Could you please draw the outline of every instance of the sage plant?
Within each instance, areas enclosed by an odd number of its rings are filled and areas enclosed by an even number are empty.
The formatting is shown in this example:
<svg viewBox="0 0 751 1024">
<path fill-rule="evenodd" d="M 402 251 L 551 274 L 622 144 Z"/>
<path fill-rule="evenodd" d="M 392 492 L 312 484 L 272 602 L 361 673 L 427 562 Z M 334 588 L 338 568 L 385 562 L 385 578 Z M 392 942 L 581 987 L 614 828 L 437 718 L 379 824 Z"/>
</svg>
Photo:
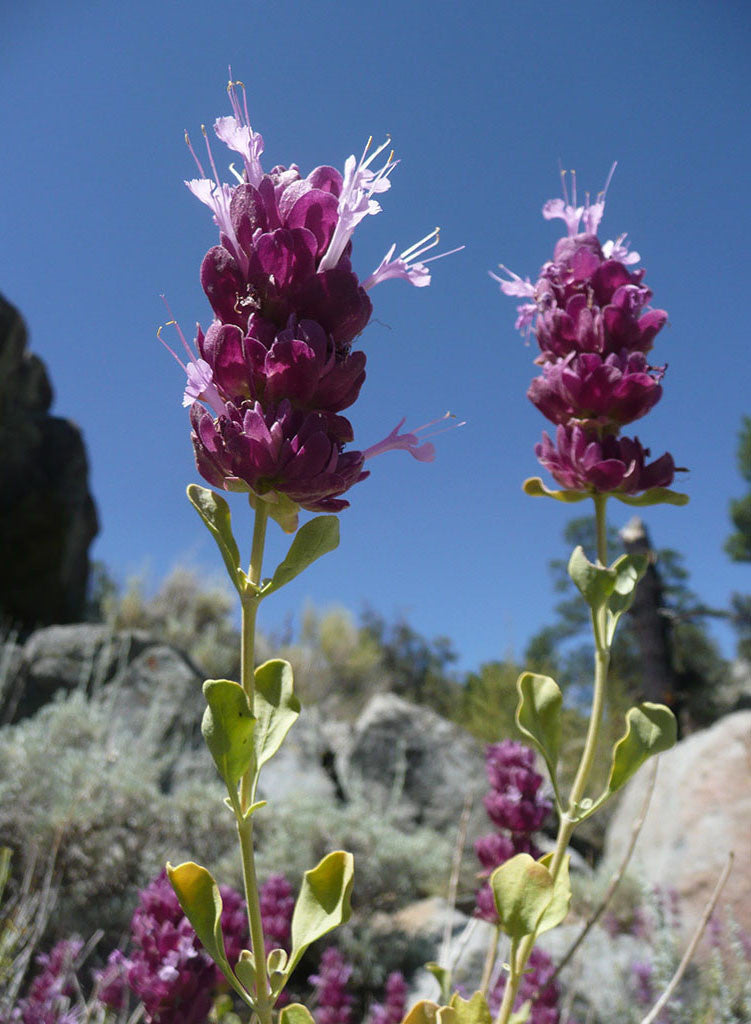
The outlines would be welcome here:
<svg viewBox="0 0 751 1024">
<path fill-rule="evenodd" d="M 542 213 L 547 220 L 562 219 L 567 229 L 534 283 L 510 272 L 498 279 L 503 293 L 524 299 L 517 311 L 517 328 L 536 335 L 540 351 L 535 361 L 541 371 L 528 389 L 528 397 L 555 426 L 555 440 L 545 433 L 534 451 L 561 489 L 549 489 L 538 477 L 526 481 L 524 488 L 529 495 L 552 497 L 565 503 L 593 500 L 597 542 L 596 562 L 591 562 L 579 546 L 573 552 L 567 569 L 590 610 L 595 650 L 595 672 L 590 716 L 582 756 L 569 794 L 562 793 L 557 774 L 561 735 L 561 692 L 552 678 L 528 672 L 520 676 L 517 720 L 520 730 L 542 755 L 550 775 L 559 822 L 555 851 L 537 859 L 523 852 L 502 865 L 490 877 L 501 929 L 511 938 L 507 980 L 497 1022 L 508 1023 L 537 937 L 564 920 L 570 900 L 568 843 L 576 826 L 597 811 L 651 757 L 676 742 L 676 722 L 668 707 L 646 702 L 627 711 L 624 736 L 613 747 L 610 773 L 603 792 L 590 794 L 588 786 L 601 732 L 611 647 L 618 621 L 632 603 L 636 587 L 647 568 L 646 556 L 627 554 L 608 564 L 606 510 L 610 497 L 628 505 L 685 504 L 687 497 L 669 489 L 677 469 L 670 453 L 649 462 L 650 452 L 637 437 L 623 436 L 622 429 L 647 414 L 661 398 L 665 366 L 652 365 L 647 358 L 668 313 L 653 307 L 638 253 L 629 250 L 626 234 L 602 243 L 597 235 L 614 166 L 595 201 L 577 202 L 575 174 L 570 198 L 563 173 L 563 197 L 545 203 Z"/>
<path fill-rule="evenodd" d="M 227 501 L 214 490 L 191 484 L 187 495 L 216 542 L 241 606 L 241 680 L 206 680 L 203 689 L 207 704 L 202 724 L 203 735 L 227 791 L 227 809 L 236 817 L 251 942 L 243 949 L 230 950 L 221 889 L 208 870 L 192 861 L 166 869 L 181 907 L 215 966 L 261 1024 L 270 1024 L 287 981 L 310 944 L 349 918 L 354 858 L 345 851 L 334 851 L 304 874 L 288 932 L 277 927 L 265 936 L 253 844 L 254 816 L 266 807 L 256 794 L 261 769 L 279 750 L 300 711 L 289 663 L 276 659 L 255 668 L 254 645 L 257 612 L 261 602 L 338 544 L 338 513 L 348 506 L 348 490 L 368 475 L 367 461 L 389 450 L 406 450 L 419 461 L 432 461 L 435 449 L 419 430 L 403 431 L 404 420 L 369 448 L 353 448 L 353 426 L 343 414 L 356 400 L 365 379 L 366 354 L 353 346 L 372 315 L 371 291 L 380 283 L 396 277 L 420 288 L 430 284 L 429 253 L 438 243 L 438 229 L 397 255 L 393 245 L 372 273 L 361 280 L 352 265 L 352 237 L 359 223 L 382 210 L 377 197 L 388 191 L 396 165 L 388 140 L 346 160 L 343 172 L 324 165 L 303 176 L 296 164 L 263 170 L 264 141 L 251 126 L 243 84 L 230 81 L 228 90 L 232 113 L 216 120 L 213 134 L 235 154 L 234 181 L 222 182 L 206 129 L 202 128 L 206 154 L 200 158 L 186 135 L 199 175 L 186 183 L 192 194 L 210 209 L 220 237 L 201 262 L 200 280 L 215 317 L 205 332 L 198 326 L 193 349 L 173 319 L 186 359 L 167 346 L 187 375 L 183 404 L 189 408 L 197 470 L 214 489 L 246 494 L 254 516 L 249 566 L 244 570 Z M 268 519 L 294 536 L 287 556 L 268 577 L 262 571 Z M 309 1010 L 291 1003 L 279 1011 L 280 1024 L 313 1024 Z M 321 513 L 298 528 L 300 510 Z"/>
<path fill-rule="evenodd" d="M 488 858 L 499 854 L 504 861 L 490 873 L 489 882 L 496 917 L 480 988 L 468 1001 L 452 990 L 450 972 L 433 964 L 445 1006 L 423 1000 L 405 1017 L 405 1024 L 490 1024 L 495 1001 L 502 992 L 495 1024 L 515 1024 L 557 1019 L 550 965 L 530 984 L 542 965 L 536 939 L 565 920 L 571 898 L 568 845 L 574 831 L 628 781 L 648 758 L 671 747 L 677 738 L 673 712 L 661 705 L 645 702 L 627 711 L 624 734 L 613 747 L 609 777 L 602 792 L 589 793 L 592 769 L 600 741 L 611 647 L 617 623 L 633 602 L 636 586 L 648 567 L 645 555 L 624 555 L 608 564 L 606 508 L 610 498 L 629 505 L 686 504 L 688 497 L 669 489 L 677 469 L 670 453 L 649 462 L 650 452 L 637 437 L 624 436 L 621 429 L 646 415 L 661 398 L 665 366 L 652 365 L 647 358 L 668 314 L 653 307 L 638 253 L 629 250 L 626 235 L 602 243 L 597 235 L 614 166 L 603 189 L 592 203 L 588 194 L 579 206 L 574 174 L 569 198 L 563 173 L 563 197 L 545 203 L 542 213 L 547 220 L 562 219 L 567 229 L 534 283 L 502 267 L 503 277 L 493 274 L 504 294 L 521 299 L 515 325 L 525 336 L 534 333 L 540 350 L 535 360 L 540 372 L 528 389 L 528 397 L 555 427 L 554 439 L 545 432 L 534 453 L 559 486 L 552 490 L 538 476 L 523 483 L 527 495 L 549 497 L 565 503 L 593 501 L 597 543 L 595 563 L 577 546 L 567 568 L 589 609 L 594 637 L 595 663 L 592 704 L 582 754 L 570 791 L 564 794 L 557 774 L 562 730 L 562 693 L 549 676 L 524 671 L 518 681 L 519 701 L 516 718 L 520 731 L 542 757 L 549 773 L 559 824 L 554 850 L 542 856 L 532 848 L 505 858 L 507 844 L 481 845 L 479 852 Z M 501 967 L 504 974 L 491 989 L 502 933 L 511 942 Z"/>
</svg>

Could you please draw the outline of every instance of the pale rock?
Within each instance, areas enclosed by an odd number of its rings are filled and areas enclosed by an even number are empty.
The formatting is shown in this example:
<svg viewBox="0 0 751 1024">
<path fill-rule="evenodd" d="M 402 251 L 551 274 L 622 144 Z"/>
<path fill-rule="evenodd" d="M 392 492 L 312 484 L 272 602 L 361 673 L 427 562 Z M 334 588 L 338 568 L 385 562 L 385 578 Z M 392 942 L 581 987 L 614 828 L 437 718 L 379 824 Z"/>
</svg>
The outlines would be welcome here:
<svg viewBox="0 0 751 1024">
<path fill-rule="evenodd" d="M 751 710 L 742 710 L 721 719 L 706 730 L 695 733 L 661 756 L 654 794 L 628 871 L 644 880 L 645 885 L 677 894 L 680 912 L 679 928 L 685 942 L 694 930 L 732 850 L 736 860 L 718 906 L 729 908 L 734 919 L 746 932 L 751 931 Z M 603 873 L 609 873 L 622 857 L 644 798 L 650 773 L 643 768 L 627 787 L 607 832 Z"/>
</svg>

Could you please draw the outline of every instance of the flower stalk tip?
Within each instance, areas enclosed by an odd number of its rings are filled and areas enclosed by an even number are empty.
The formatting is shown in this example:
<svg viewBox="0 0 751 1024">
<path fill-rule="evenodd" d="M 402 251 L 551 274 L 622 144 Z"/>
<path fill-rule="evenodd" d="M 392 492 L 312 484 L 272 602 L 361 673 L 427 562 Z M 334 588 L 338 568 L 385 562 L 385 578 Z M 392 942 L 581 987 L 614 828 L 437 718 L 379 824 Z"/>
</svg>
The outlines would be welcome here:
<svg viewBox="0 0 751 1024">
<path fill-rule="evenodd" d="M 647 360 L 657 335 L 668 319 L 666 311 L 651 307 L 652 292 L 644 283 L 644 269 L 632 269 L 640 260 L 639 254 L 629 250 L 626 233 L 601 244 L 597 234 L 604 212 L 606 196 L 616 167 L 615 161 L 594 203 L 587 194 L 583 204 L 578 204 L 576 173 L 571 171 L 571 195 L 566 185 L 566 172 L 561 170 L 563 197 L 546 201 L 542 210 L 544 219 L 563 219 L 568 233 L 556 243 L 552 260 L 544 264 L 535 283 L 499 265 L 504 277 L 491 272 L 503 294 L 525 300 L 517 308 L 516 326 L 524 335 L 535 334 L 541 352 L 535 360 L 542 372 L 531 384 L 527 396 L 556 427 L 555 441 L 545 434 L 535 450 L 538 458 L 562 487 L 587 494 L 617 493 L 631 496 L 656 488 L 669 488 L 677 468 L 669 453 L 648 464 L 649 451 L 638 439 L 621 436 L 621 429 L 647 414 L 661 398 L 666 365 L 653 365 Z"/>
<path fill-rule="evenodd" d="M 374 272 L 361 282 L 351 263 L 353 233 L 360 222 L 382 211 L 379 198 L 391 188 L 391 176 L 397 165 L 390 138 L 375 146 L 371 135 L 359 158 L 351 154 L 342 171 L 321 165 L 304 177 L 296 165 L 263 170 L 264 138 L 251 127 L 245 88 L 231 71 L 227 88 L 231 113 L 215 120 L 212 134 L 241 159 L 230 183 L 221 181 L 207 127 L 201 126 L 207 156 L 200 160 L 186 131 L 185 140 L 199 174 L 185 183 L 191 193 L 210 210 L 220 238 L 203 259 L 200 279 L 215 316 L 205 335 L 199 326 L 191 348 L 170 311 L 169 327 L 174 325 L 187 358 L 183 359 L 158 335 L 187 376 L 182 403 L 190 409 L 193 443 L 199 472 L 215 487 L 249 492 L 250 498 L 282 509 L 337 512 L 349 505 L 343 494 L 366 475 L 364 461 L 387 450 L 405 450 L 421 462 L 434 458 L 434 445 L 417 431 L 401 433 L 404 420 L 379 443 L 364 451 L 352 450 L 353 428 L 342 413 L 355 403 L 365 378 L 366 355 L 352 346 L 372 316 L 371 290 L 380 282 L 397 277 L 419 288 L 431 283 L 430 263 L 451 253 L 425 256 L 439 244 L 438 228 L 397 255 L 394 244 Z"/>
</svg>

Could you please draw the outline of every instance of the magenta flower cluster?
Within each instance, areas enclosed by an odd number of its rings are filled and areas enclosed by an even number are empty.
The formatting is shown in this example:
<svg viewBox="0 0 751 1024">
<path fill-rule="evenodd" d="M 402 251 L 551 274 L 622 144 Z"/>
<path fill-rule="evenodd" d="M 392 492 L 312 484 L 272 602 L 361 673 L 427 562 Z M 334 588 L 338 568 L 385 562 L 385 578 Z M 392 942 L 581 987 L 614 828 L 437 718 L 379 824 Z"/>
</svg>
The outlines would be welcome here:
<svg viewBox="0 0 751 1024">
<path fill-rule="evenodd" d="M 314 986 L 314 1001 L 315 1005 L 314 1016 L 316 1024 L 350 1024 L 352 1019 L 353 999 L 348 990 L 347 986 L 353 967 L 347 962 L 336 946 L 328 946 L 322 955 L 317 973 L 309 977 L 309 983 Z"/>
<path fill-rule="evenodd" d="M 420 258 L 439 241 L 437 230 L 395 258 L 393 246 L 373 273 L 361 282 L 351 265 L 352 235 L 359 222 L 382 209 L 375 196 L 388 190 L 395 162 L 390 155 L 377 169 L 374 165 L 388 144 L 366 148 L 359 160 L 350 155 L 342 173 L 330 166 L 317 167 L 304 178 L 296 165 L 262 169 L 263 139 L 250 125 L 244 91 L 231 82 L 228 88 L 233 114 L 216 120 L 214 134 L 242 159 L 234 184 L 222 183 L 206 139 L 210 176 L 191 147 L 201 177 L 185 183 L 193 194 L 212 210 L 220 242 L 208 251 L 201 266 L 201 282 L 216 317 L 205 334 L 198 328 L 195 354 L 180 333 L 188 358 L 184 404 L 191 407 L 192 436 L 198 470 L 211 485 L 224 489 L 250 492 L 252 502 L 260 499 L 279 506 L 276 517 L 287 528 L 294 528 L 296 506 L 313 511 L 338 512 L 349 504 L 341 495 L 366 476 L 365 460 L 383 450 L 403 448 L 423 462 L 433 458 L 433 446 L 412 432 L 400 433 L 401 424 L 383 441 L 363 451 L 345 449 L 354 439 L 352 424 L 341 413 L 355 403 L 365 378 L 366 355 L 351 346 L 372 316 L 371 289 L 381 281 L 399 277 L 420 288 L 430 283 L 429 260 Z"/>
<path fill-rule="evenodd" d="M 272 874 L 260 888 L 259 899 L 267 955 L 273 948 L 280 948 L 289 953 L 291 940 L 291 921 L 295 903 L 294 893 L 290 884 L 283 874 Z"/>
<path fill-rule="evenodd" d="M 534 330 L 541 351 L 536 360 L 542 371 L 527 391 L 532 402 L 556 427 L 554 440 L 546 432 L 535 450 L 540 462 L 563 488 L 583 492 L 634 494 L 672 483 L 676 467 L 670 453 L 648 463 L 649 452 L 636 437 L 620 436 L 621 428 L 643 417 L 661 399 L 665 366 L 651 366 L 647 358 L 656 336 L 667 320 L 667 312 L 650 307 L 652 292 L 644 283 L 644 269 L 631 269 L 640 260 L 639 253 L 629 252 L 625 235 L 602 244 L 597 236 L 610 178 L 595 202 L 577 206 L 575 175 L 571 203 L 563 176 L 564 198 L 547 201 L 542 210 L 545 219 L 561 218 L 567 226 L 567 236 L 557 241 L 552 260 L 544 264 L 535 285 L 502 267 L 508 278 L 495 277 L 505 294 L 522 298 L 516 325 L 524 333 Z"/>
<path fill-rule="evenodd" d="M 375 1003 L 371 1008 L 367 1024 L 400 1024 L 406 1014 L 408 991 L 408 986 L 403 974 L 398 971 L 390 973 L 385 984 L 384 1003 Z"/>
<path fill-rule="evenodd" d="M 113 1008 L 120 1009 L 127 1004 L 128 990 L 144 1004 L 147 1022 L 157 1024 L 203 1024 L 208 1017 L 217 988 L 225 980 L 201 944 L 182 910 L 164 871 L 142 891 L 131 922 L 131 950 L 128 956 L 117 950 L 110 956 L 108 964 L 100 976 L 100 999 Z M 248 926 L 244 902 L 239 893 L 227 886 L 220 886 L 223 908 L 221 921 L 228 961 L 234 966 L 242 949 L 248 947 Z"/>
<path fill-rule="evenodd" d="M 39 969 L 30 986 L 27 994 L 10 1013 L 9 1024 L 78 1024 L 83 1018 L 83 1010 L 77 997 L 79 992 L 76 980 L 77 961 L 85 944 L 78 938 L 60 940 L 50 952 L 36 957 L 36 963 Z"/>
<path fill-rule="evenodd" d="M 527 853 L 536 858 L 541 854 L 533 838 L 541 828 L 552 807 L 551 803 L 541 793 L 543 777 L 534 770 L 535 756 L 533 751 L 516 741 L 507 740 L 488 746 L 486 752 L 486 771 L 490 788 L 484 800 L 486 810 L 497 831 L 475 841 L 475 851 L 482 867 L 482 876 L 485 880 L 496 868 L 519 853 Z M 486 880 L 476 894 L 476 916 L 497 924 L 497 914 L 490 885 Z"/>
<path fill-rule="evenodd" d="M 549 956 L 538 947 L 534 947 L 530 955 L 526 969 L 523 974 L 513 1009 L 518 1011 L 528 999 L 532 1001 L 529 1024 L 559 1024 L 560 1016 L 559 1009 L 560 991 L 557 983 L 550 980 L 554 972 L 554 966 Z M 494 1017 L 500 1007 L 508 975 L 503 971 L 489 996 L 489 1007 Z"/>
</svg>

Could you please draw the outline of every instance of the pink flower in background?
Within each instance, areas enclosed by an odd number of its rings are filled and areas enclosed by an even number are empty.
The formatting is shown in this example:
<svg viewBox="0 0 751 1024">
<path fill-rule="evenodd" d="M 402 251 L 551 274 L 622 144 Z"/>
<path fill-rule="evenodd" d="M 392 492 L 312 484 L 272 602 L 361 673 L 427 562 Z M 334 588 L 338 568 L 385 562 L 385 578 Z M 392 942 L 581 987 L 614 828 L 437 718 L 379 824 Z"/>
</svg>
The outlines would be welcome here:
<svg viewBox="0 0 751 1024">
<path fill-rule="evenodd" d="M 223 982 L 223 976 L 201 944 L 182 910 L 164 870 L 141 893 L 131 922 L 130 951 L 127 955 L 117 951 L 111 954 L 107 966 L 100 974 L 100 1001 L 116 1009 L 122 1009 L 128 989 L 144 1004 L 147 1020 L 159 1024 L 204 1024 L 209 1014 L 217 986 Z M 249 945 L 248 927 L 244 901 L 237 892 L 226 886 L 220 886 L 223 908 L 221 923 L 228 959 L 233 966 L 241 950 Z"/>
<path fill-rule="evenodd" d="M 384 1003 L 373 1004 L 367 1024 L 400 1024 L 406 1014 L 407 1004 L 408 988 L 405 978 L 399 970 L 389 975 L 386 982 Z"/>
<path fill-rule="evenodd" d="M 528 853 L 536 859 L 541 855 L 534 838 L 549 814 L 552 804 L 539 792 L 544 778 L 535 770 L 535 753 L 520 743 L 508 740 L 486 747 L 486 768 L 490 789 L 483 802 L 491 822 L 500 830 L 475 841 L 475 851 L 482 868 L 480 877 L 484 880 L 499 866 L 519 853 Z M 476 894 L 475 915 L 491 922 L 497 922 L 497 914 L 491 888 L 486 880 Z"/>
<path fill-rule="evenodd" d="M 538 458 L 563 488 L 591 493 L 620 493 L 633 495 L 649 489 L 670 487 L 676 468 L 669 453 L 646 465 L 648 453 L 637 439 L 619 438 L 620 428 L 647 414 L 662 397 L 662 380 L 667 367 L 649 365 L 646 356 L 667 319 L 666 311 L 650 307 L 652 292 L 644 283 L 644 269 L 632 269 L 641 257 L 629 251 L 625 233 L 602 244 L 596 235 L 605 210 L 605 197 L 616 165 L 613 164 L 604 187 L 592 203 L 588 194 L 578 203 L 574 172 L 570 197 L 562 171 L 563 198 L 549 200 L 542 209 L 546 220 L 563 219 L 568 233 L 555 244 L 553 259 L 543 265 L 535 284 L 500 265 L 505 277 L 492 274 L 504 294 L 527 300 L 518 307 L 516 326 L 525 334 L 534 331 L 541 352 L 536 359 L 542 373 L 531 382 L 527 397 L 558 427 L 554 444 L 546 434 L 535 450 Z"/>
<path fill-rule="evenodd" d="M 315 1004 L 314 1017 L 316 1024 L 351 1024 L 354 1001 L 348 990 L 347 986 L 353 967 L 346 962 L 340 951 L 334 946 L 329 946 L 322 954 L 317 974 L 311 975 L 308 980 L 314 987 L 314 1000 Z"/>
</svg>

